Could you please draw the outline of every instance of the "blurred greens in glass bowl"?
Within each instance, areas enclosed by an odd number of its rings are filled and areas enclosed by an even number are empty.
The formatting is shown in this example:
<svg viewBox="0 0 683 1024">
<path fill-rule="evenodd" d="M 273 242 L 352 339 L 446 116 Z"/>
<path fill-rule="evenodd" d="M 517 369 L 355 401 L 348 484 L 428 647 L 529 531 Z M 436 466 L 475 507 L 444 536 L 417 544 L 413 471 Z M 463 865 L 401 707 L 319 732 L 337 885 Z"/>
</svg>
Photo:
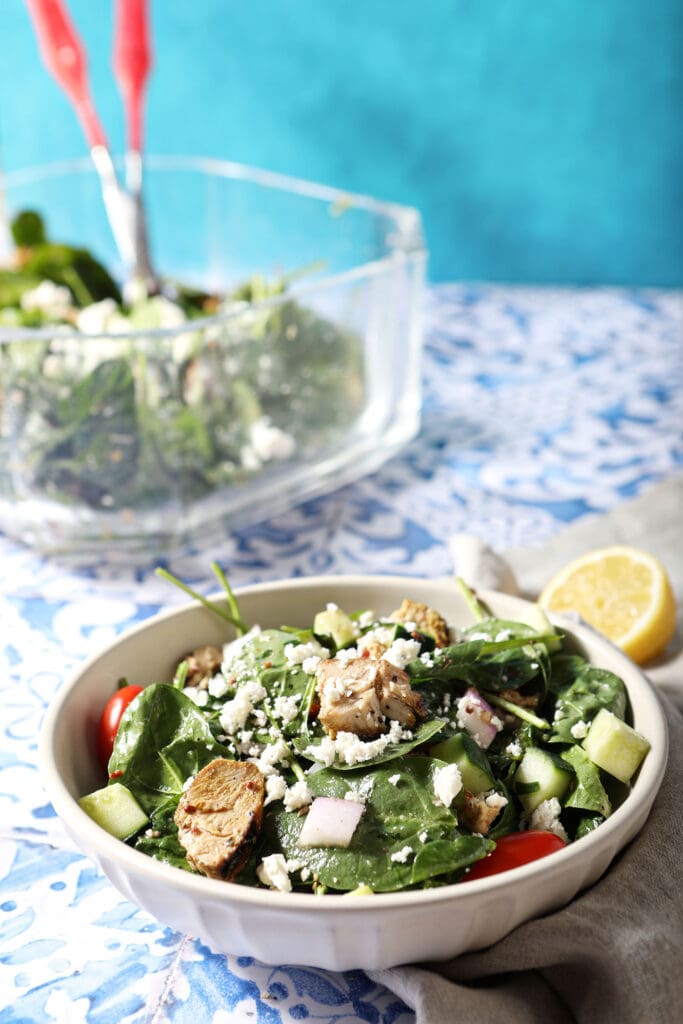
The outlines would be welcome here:
<svg viewBox="0 0 683 1024">
<path fill-rule="evenodd" d="M 146 177 L 155 258 L 164 275 L 160 292 L 149 296 L 139 284 L 123 286 L 94 174 L 87 162 L 18 173 L 5 181 L 13 247 L 0 271 L 0 530 L 47 553 L 87 554 L 113 542 L 125 550 L 166 551 L 181 543 L 254 522 L 372 471 L 417 433 L 419 422 L 420 293 L 423 286 L 425 255 L 418 212 L 230 164 L 194 159 L 152 159 Z"/>
</svg>

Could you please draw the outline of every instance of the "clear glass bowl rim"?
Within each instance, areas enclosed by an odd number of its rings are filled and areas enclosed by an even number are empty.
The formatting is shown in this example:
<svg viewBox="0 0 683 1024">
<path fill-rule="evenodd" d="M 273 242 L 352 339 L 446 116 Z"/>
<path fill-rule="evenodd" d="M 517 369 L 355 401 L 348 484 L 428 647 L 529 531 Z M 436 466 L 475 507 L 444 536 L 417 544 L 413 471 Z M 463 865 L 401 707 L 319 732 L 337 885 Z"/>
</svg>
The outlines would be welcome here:
<svg viewBox="0 0 683 1024">
<path fill-rule="evenodd" d="M 415 207 L 377 199 L 368 195 L 348 191 L 287 175 L 217 158 L 205 157 L 145 155 L 143 164 L 147 170 L 172 171 L 189 171 L 253 183 L 262 187 L 334 204 L 339 203 L 392 219 L 398 228 L 396 243 L 386 256 L 310 282 L 296 288 L 297 297 L 346 284 L 356 279 L 376 276 L 409 259 L 425 260 L 427 255 L 420 212 Z M 244 315 L 245 311 L 254 312 L 275 308 L 292 297 L 291 293 L 269 297 L 206 317 L 193 319 L 177 327 L 133 330 L 129 332 L 88 334 L 60 325 L 59 338 L 77 337 L 84 344 L 102 338 L 154 340 L 173 337 L 227 323 Z M 89 157 L 84 157 L 4 172 L 0 176 L 0 200 L 5 189 L 75 173 L 97 173 Z M 0 327 L 0 345 L 22 341 L 48 340 L 55 337 L 54 327 L 29 328 Z M 116 156 L 115 165 L 120 169 L 124 162 L 122 157 Z"/>
</svg>

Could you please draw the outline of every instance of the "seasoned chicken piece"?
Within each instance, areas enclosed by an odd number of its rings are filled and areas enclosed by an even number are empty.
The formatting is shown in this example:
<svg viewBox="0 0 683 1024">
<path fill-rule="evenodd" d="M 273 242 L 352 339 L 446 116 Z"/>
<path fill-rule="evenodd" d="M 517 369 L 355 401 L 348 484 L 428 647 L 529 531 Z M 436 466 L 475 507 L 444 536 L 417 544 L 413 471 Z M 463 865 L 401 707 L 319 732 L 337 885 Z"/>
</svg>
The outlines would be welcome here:
<svg viewBox="0 0 683 1024">
<path fill-rule="evenodd" d="M 219 672 L 223 659 L 223 653 L 222 648 L 208 645 L 197 648 L 187 655 L 183 660 L 187 662 L 188 668 L 184 685 L 196 687 L 200 689 L 206 689 L 211 679 Z"/>
<path fill-rule="evenodd" d="M 320 699 L 319 719 L 324 728 L 333 738 L 340 732 L 351 732 L 365 739 L 374 738 L 386 731 L 386 720 L 391 719 L 399 722 L 402 726 L 411 728 L 418 718 L 426 718 L 426 710 L 422 696 L 411 689 L 410 679 L 407 673 L 384 660 L 362 657 L 343 662 L 334 658 L 320 662 L 316 668 L 317 686 Z"/>
<path fill-rule="evenodd" d="M 238 762 L 218 757 L 204 767 L 196 776 L 181 797 L 174 819 L 178 829 L 178 837 L 186 852 L 188 861 L 195 869 L 210 877 L 229 881 L 236 877 L 245 865 L 261 829 L 264 803 L 264 778 L 260 770 L 250 762 Z"/>
<path fill-rule="evenodd" d="M 507 799 L 500 794 L 495 792 L 488 794 L 474 794 L 464 791 L 464 803 L 458 807 L 458 819 L 474 832 L 486 835 L 503 808 L 507 803 Z"/>
<path fill-rule="evenodd" d="M 390 619 L 401 623 L 414 622 L 419 631 L 433 638 L 437 647 L 446 647 L 451 642 L 447 623 L 439 613 L 425 604 L 408 599 L 404 599 L 400 607 L 390 615 Z"/>
<path fill-rule="evenodd" d="M 504 690 L 498 691 L 498 696 L 523 708 L 530 708 L 534 709 L 538 706 L 539 700 L 539 695 L 522 695 L 519 690 L 513 689 Z"/>
</svg>

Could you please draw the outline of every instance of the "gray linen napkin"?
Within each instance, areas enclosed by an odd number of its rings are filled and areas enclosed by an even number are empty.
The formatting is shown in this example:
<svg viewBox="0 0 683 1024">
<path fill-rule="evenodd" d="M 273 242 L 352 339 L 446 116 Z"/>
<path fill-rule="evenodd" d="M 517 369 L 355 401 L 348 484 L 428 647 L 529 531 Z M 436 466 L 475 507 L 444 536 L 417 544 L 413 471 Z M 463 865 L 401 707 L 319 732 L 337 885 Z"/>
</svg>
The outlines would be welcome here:
<svg viewBox="0 0 683 1024">
<path fill-rule="evenodd" d="M 666 696 L 683 697 L 683 663 L 679 635 L 651 674 L 660 692 L 670 731 L 670 755 L 666 775 L 646 826 L 597 884 L 559 911 L 521 926 L 489 949 L 460 956 L 448 962 L 408 966 L 370 973 L 373 978 L 397 993 L 415 1011 L 418 1024 L 599 1024 L 672 1024 L 681 1020 L 683 993 L 683 825 L 680 792 L 683 781 L 683 715 Z M 667 565 L 681 607 L 683 587 L 683 555 L 681 537 L 683 477 L 652 489 L 609 515 L 577 523 L 541 549 L 506 552 L 523 592 L 534 597 L 554 572 L 577 554 L 609 543 L 629 543 L 651 550 Z"/>
</svg>

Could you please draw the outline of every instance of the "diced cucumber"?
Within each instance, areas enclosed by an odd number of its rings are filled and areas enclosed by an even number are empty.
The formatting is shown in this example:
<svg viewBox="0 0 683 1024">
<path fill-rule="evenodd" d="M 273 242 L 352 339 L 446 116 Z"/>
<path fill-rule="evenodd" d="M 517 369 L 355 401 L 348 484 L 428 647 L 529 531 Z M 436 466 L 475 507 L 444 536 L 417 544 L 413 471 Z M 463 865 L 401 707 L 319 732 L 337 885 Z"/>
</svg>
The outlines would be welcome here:
<svg viewBox="0 0 683 1024">
<path fill-rule="evenodd" d="M 567 790 L 574 774 L 570 766 L 555 755 L 536 747 L 528 747 L 524 754 L 514 777 L 514 788 L 526 812 L 531 813 L 541 803 L 554 797 L 561 799 Z"/>
<path fill-rule="evenodd" d="M 313 631 L 317 636 L 331 636 L 337 648 L 342 648 L 356 636 L 356 627 L 349 617 L 340 608 L 329 608 L 317 613 L 314 618 Z"/>
<path fill-rule="evenodd" d="M 594 718 L 583 744 L 584 749 L 593 763 L 623 783 L 628 783 L 651 747 L 648 740 L 608 710 L 603 707 Z"/>
<path fill-rule="evenodd" d="M 490 768 L 488 760 L 482 749 L 468 736 L 462 733 L 458 733 L 431 747 L 432 756 L 449 763 L 455 763 L 460 771 L 464 789 L 474 794 L 478 794 L 492 789 L 495 785 L 495 780 Z"/>
<path fill-rule="evenodd" d="M 83 797 L 79 801 L 80 807 L 98 824 L 116 838 L 124 840 L 130 838 L 148 823 L 149 819 L 129 789 L 119 782 L 112 784 Z"/>
</svg>

